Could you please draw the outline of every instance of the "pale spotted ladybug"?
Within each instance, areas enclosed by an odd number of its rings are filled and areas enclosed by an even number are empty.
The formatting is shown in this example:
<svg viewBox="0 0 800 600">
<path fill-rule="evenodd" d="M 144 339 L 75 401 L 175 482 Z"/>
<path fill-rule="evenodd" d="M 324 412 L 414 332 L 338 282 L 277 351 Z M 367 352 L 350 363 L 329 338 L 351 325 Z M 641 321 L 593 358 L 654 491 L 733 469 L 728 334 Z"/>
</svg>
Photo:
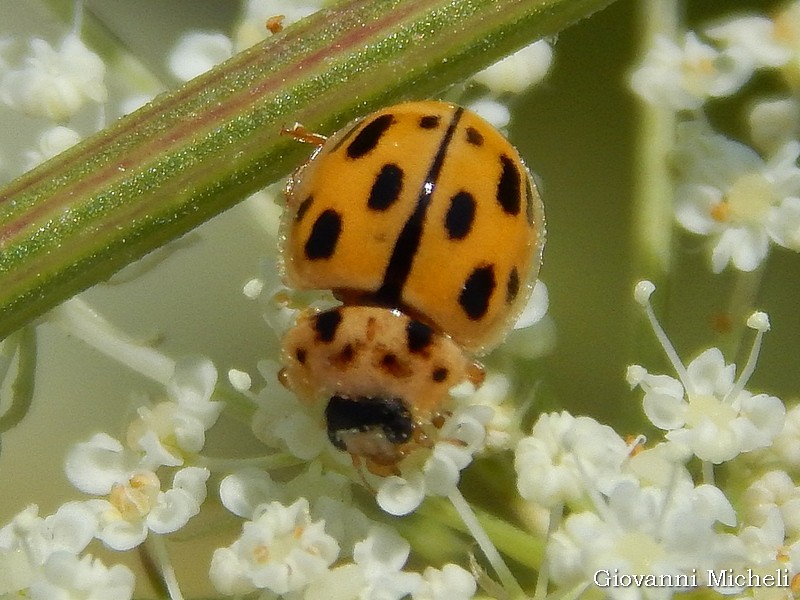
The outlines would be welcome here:
<svg viewBox="0 0 800 600">
<path fill-rule="evenodd" d="M 438 420 L 450 387 L 467 379 L 478 383 L 483 371 L 470 355 L 486 352 L 501 342 L 529 296 L 539 268 L 544 240 L 543 205 L 530 175 L 515 148 L 487 122 L 462 107 L 434 100 L 395 105 L 365 117 L 327 139 L 296 132 L 296 137 L 321 143 L 308 161 L 293 174 L 287 187 L 287 210 L 284 224 L 283 261 L 286 283 L 297 289 L 331 289 L 343 305 L 323 312 L 305 311 L 283 340 L 283 382 L 306 402 L 325 402 L 329 441 L 377 474 L 394 473 L 396 464 L 414 448 L 427 442 L 426 430 Z"/>
</svg>

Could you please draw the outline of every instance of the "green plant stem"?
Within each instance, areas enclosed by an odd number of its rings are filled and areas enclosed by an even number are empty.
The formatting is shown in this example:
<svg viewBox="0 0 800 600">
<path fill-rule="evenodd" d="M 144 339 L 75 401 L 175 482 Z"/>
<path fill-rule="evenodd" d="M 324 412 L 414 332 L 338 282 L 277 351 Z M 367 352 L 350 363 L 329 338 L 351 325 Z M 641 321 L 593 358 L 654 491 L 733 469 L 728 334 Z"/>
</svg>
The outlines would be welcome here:
<svg viewBox="0 0 800 600">
<path fill-rule="evenodd" d="M 672 184 L 669 169 L 669 155 L 674 145 L 675 116 L 673 111 L 641 101 L 639 111 L 641 116 L 637 136 L 638 158 L 634 213 L 634 243 L 636 260 L 634 276 L 638 279 L 645 278 L 652 280 L 658 286 L 665 281 L 670 268 L 673 222 Z M 641 8 L 642 54 L 652 47 L 657 36 L 676 37 L 678 13 L 677 0 L 641 0 Z"/>
<path fill-rule="evenodd" d="M 537 38 L 555 33 L 575 21 L 609 4 L 613 0 L 350 0 L 332 9 L 321 11 L 170 93 L 165 94 L 105 130 L 23 176 L 0 191 L 0 339 L 45 311 L 163 244 L 179 236 L 253 192 L 276 180 L 308 154 L 308 148 L 280 135 L 281 128 L 296 121 L 327 134 L 358 115 L 400 98 L 429 96 Z"/>
<path fill-rule="evenodd" d="M 499 551 L 509 558 L 533 570 L 538 570 L 544 557 L 544 539 L 521 529 L 506 521 L 472 505 L 472 509 L 476 514 L 479 522 Z M 457 531 L 467 533 L 468 531 L 461 518 L 451 505 L 438 499 L 429 499 L 416 511 L 420 514 L 434 519 Z M 398 523 L 398 527 L 402 527 L 402 523 Z"/>
<path fill-rule="evenodd" d="M 633 268 L 632 277 L 637 281 L 644 278 L 653 281 L 660 290 L 653 302 L 661 314 L 666 312 L 672 263 L 674 231 L 673 187 L 669 160 L 674 147 L 676 114 L 671 110 L 640 100 L 635 157 L 637 157 L 632 226 Z M 640 54 L 643 58 L 659 35 L 675 40 L 678 34 L 680 10 L 679 0 L 640 0 L 639 30 L 641 34 Z M 655 344 L 649 327 L 641 317 L 641 307 L 630 301 L 628 307 L 632 312 L 630 338 L 636 341 L 634 349 L 637 362 L 644 364 L 660 364 L 662 353 L 660 346 Z"/>
</svg>

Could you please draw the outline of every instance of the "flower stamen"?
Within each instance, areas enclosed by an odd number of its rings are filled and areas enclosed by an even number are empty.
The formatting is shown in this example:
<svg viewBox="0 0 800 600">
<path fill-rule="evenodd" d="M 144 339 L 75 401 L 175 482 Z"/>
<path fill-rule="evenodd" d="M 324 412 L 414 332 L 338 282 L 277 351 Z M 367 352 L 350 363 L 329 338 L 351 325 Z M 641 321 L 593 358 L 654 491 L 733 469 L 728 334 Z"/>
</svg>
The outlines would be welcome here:
<svg viewBox="0 0 800 600">
<path fill-rule="evenodd" d="M 716 203 L 712 204 L 709 210 L 709 214 L 713 220 L 719 223 L 724 223 L 730 220 L 731 212 L 729 201 L 723 199 Z"/>
<path fill-rule="evenodd" d="M 635 300 L 645 309 L 645 313 L 649 323 L 658 341 L 678 376 L 687 393 L 691 395 L 693 392 L 690 377 L 678 354 L 659 322 L 656 316 L 649 298 L 655 290 L 655 285 L 651 282 L 647 280 L 642 280 L 636 284 L 634 294 Z"/>
<path fill-rule="evenodd" d="M 723 401 L 728 402 L 738 397 L 748 382 L 756 367 L 761 347 L 764 333 L 769 330 L 770 326 L 768 316 L 765 312 L 756 311 L 747 319 L 747 326 L 756 330 L 756 333 L 752 347 L 746 363 L 738 380 L 733 387 L 725 397 Z"/>
</svg>

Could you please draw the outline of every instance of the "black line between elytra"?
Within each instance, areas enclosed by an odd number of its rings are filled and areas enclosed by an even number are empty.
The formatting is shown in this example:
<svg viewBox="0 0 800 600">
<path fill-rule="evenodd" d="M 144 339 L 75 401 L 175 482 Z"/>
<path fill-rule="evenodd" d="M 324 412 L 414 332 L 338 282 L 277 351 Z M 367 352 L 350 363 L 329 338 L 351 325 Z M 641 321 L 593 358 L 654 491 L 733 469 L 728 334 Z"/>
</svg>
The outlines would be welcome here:
<svg viewBox="0 0 800 600">
<path fill-rule="evenodd" d="M 396 241 L 384 275 L 382 285 L 375 294 L 375 299 L 382 304 L 395 306 L 399 304 L 403 287 L 410 273 L 413 261 L 420 243 L 425 218 L 436 183 L 441 171 L 447 150 L 463 112 L 463 108 L 457 107 L 450 122 L 421 188 L 414 211 L 404 225 Z"/>
</svg>

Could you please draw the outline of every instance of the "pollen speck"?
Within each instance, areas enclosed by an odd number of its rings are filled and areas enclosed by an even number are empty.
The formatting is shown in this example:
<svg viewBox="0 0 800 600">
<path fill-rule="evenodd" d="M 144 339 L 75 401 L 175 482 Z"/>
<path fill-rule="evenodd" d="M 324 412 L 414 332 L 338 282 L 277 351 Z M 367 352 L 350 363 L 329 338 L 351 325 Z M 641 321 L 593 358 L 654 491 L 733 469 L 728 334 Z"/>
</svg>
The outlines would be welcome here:
<svg viewBox="0 0 800 600">
<path fill-rule="evenodd" d="M 717 222 L 723 223 L 728 221 L 730 217 L 730 207 L 728 202 L 724 201 L 720 201 L 711 206 L 710 211 L 710 215 L 713 220 Z"/>
</svg>

